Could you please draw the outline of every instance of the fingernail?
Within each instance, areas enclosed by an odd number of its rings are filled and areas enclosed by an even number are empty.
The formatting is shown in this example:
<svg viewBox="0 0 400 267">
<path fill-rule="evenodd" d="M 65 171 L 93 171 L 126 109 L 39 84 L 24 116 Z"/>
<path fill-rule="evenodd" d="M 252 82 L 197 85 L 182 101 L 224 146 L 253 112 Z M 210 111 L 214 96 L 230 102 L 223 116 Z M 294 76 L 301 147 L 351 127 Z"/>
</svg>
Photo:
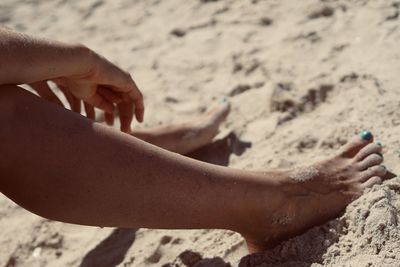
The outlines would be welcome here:
<svg viewBox="0 0 400 267">
<path fill-rule="evenodd" d="M 376 144 L 380 146 L 382 146 L 382 143 L 380 141 L 376 141 Z"/>
<path fill-rule="evenodd" d="M 367 141 L 372 139 L 373 136 L 371 132 L 369 131 L 364 131 L 362 132 L 361 132 L 360 136 L 362 139 Z"/>
<path fill-rule="evenodd" d="M 228 101 L 227 97 L 222 97 L 219 102 L 221 104 L 226 103 Z"/>
<path fill-rule="evenodd" d="M 126 128 L 121 126 L 121 129 L 120 130 L 125 133 L 130 134 L 132 133 L 132 131 L 131 127 L 126 127 Z"/>
</svg>

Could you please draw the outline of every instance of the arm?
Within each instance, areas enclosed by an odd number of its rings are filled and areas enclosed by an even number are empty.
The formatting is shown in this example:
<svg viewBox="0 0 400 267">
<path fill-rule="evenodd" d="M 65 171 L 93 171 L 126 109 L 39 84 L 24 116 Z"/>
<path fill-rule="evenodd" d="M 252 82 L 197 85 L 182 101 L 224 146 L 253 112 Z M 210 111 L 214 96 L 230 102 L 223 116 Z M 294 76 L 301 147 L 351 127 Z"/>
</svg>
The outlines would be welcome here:
<svg viewBox="0 0 400 267">
<path fill-rule="evenodd" d="M 69 44 L 33 37 L 12 31 L 4 28 L 0 28 L 0 85 L 9 84 L 17 85 L 25 83 L 30 84 L 44 99 L 60 104 L 58 100 L 47 85 L 47 81 L 54 81 L 70 100 L 84 100 L 87 116 L 94 118 L 94 107 L 104 110 L 109 118 L 113 113 L 115 104 L 118 108 L 121 121 L 121 130 L 129 133 L 134 109 L 137 120 L 142 122 L 144 113 L 143 97 L 130 75 L 88 48 L 82 45 Z"/>
<path fill-rule="evenodd" d="M 93 58 L 92 53 L 89 49 L 81 45 L 72 45 L 33 37 L 2 28 L 0 28 L 0 85 L 9 84 L 28 84 L 40 81 L 53 79 L 64 76 L 71 76 L 77 73 L 88 73 L 91 71 Z"/>
</svg>

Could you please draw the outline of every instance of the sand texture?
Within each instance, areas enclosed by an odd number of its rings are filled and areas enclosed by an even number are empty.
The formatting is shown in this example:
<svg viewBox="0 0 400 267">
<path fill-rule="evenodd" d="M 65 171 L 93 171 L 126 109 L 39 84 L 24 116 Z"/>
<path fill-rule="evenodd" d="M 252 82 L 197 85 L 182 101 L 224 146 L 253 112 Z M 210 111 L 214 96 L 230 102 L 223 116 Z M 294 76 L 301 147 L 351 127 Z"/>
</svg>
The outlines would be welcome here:
<svg viewBox="0 0 400 267">
<path fill-rule="evenodd" d="M 193 119 L 225 95 L 232 104 L 232 111 L 214 143 L 194 153 L 205 161 L 239 168 L 257 170 L 303 166 L 330 155 L 355 134 L 368 128 L 384 145 L 385 165 L 395 173 L 400 171 L 400 2 L 390 0 L 306 0 L 302 1 L 286 0 L 225 0 L 167 0 L 65 0 L 51 1 L 29 0 L 0 0 L 0 23 L 17 30 L 66 41 L 84 43 L 130 72 L 145 95 L 146 113 L 145 124 L 136 127 L 148 127 Z M 248 255 L 241 235 L 229 231 L 213 230 L 170 231 L 146 229 L 115 229 L 77 226 L 46 220 L 28 212 L 0 195 L 0 267 L 95 266 L 185 266 L 200 267 L 245 266 L 372 266 L 387 267 L 400 266 L 400 178 L 395 178 L 369 190 L 351 205 L 337 218 L 283 243 L 274 249 L 255 255 Z"/>
</svg>

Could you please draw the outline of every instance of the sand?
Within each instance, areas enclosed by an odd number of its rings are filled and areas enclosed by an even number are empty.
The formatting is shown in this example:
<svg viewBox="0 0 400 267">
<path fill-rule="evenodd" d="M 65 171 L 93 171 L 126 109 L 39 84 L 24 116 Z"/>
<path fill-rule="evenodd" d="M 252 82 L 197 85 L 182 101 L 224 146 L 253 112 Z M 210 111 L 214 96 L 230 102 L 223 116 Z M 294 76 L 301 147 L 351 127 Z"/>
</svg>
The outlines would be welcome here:
<svg viewBox="0 0 400 267">
<path fill-rule="evenodd" d="M 196 153 L 206 161 L 239 168 L 261 170 L 302 166 L 328 156 L 355 134 L 368 128 L 384 145 L 385 165 L 396 173 L 399 169 L 400 151 L 400 49 L 400 5 L 397 1 L 379 0 L 320 0 L 219 1 L 97 0 L 42 1 L 36 0 L 1 0 L 0 5 L 0 23 L 20 31 L 66 41 L 84 43 L 130 72 L 145 95 L 147 111 L 144 124 L 136 127 L 148 127 L 193 119 L 225 95 L 232 104 L 232 111 L 215 143 Z M 114 229 L 77 226 L 46 220 L 28 212 L 0 195 L 0 266 L 121 266 L 318 266 L 400 266 L 400 178 L 395 179 L 374 187 L 353 203 L 337 218 L 288 241 L 265 253 L 248 256 L 243 239 L 236 233 L 218 230 L 169 231 L 146 229 Z"/>
</svg>

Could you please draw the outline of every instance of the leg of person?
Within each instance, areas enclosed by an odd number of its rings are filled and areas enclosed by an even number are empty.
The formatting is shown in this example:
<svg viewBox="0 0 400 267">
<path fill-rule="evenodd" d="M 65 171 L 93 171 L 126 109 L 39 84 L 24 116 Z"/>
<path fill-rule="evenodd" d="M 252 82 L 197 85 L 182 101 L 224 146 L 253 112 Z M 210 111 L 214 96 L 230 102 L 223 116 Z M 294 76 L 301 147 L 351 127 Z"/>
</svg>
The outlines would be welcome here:
<svg viewBox="0 0 400 267">
<path fill-rule="evenodd" d="M 339 152 L 328 159 L 305 168 L 291 170 L 259 172 L 246 171 L 207 164 L 164 150 L 133 137 L 89 120 L 79 115 L 47 102 L 15 86 L 0 86 L 0 137 L 2 141 L 0 145 L 0 191 L 26 209 L 46 218 L 72 223 L 97 226 L 174 229 L 218 228 L 237 231 L 245 237 L 251 251 L 261 250 L 334 217 L 364 189 L 380 182 L 386 170 L 379 165 L 382 161 L 380 146 L 372 143 L 372 136 L 354 138 Z"/>
<path fill-rule="evenodd" d="M 227 102 L 221 102 L 219 105 L 209 111 L 202 117 L 194 121 L 186 123 L 166 126 L 134 131 L 132 135 L 142 140 L 173 152 L 181 154 L 186 154 L 210 143 L 217 134 L 221 123 L 225 120 L 229 113 L 230 109 L 230 104 Z"/>
</svg>

